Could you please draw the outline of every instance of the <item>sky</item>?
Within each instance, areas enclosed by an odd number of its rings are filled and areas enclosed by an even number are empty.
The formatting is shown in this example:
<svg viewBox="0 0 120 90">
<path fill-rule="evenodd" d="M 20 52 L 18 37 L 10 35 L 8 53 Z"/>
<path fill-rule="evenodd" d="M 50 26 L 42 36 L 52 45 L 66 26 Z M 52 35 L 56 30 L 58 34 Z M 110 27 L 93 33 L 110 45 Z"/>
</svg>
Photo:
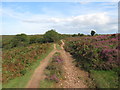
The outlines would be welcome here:
<svg viewBox="0 0 120 90">
<path fill-rule="evenodd" d="M 106 34 L 117 33 L 118 31 L 118 3 L 116 2 L 2 2 L 0 5 L 1 6 L 0 9 L 0 20 L 2 17 L 2 35 L 13 35 L 23 33 L 30 35 L 37 34 L 43 34 L 47 31 L 53 29 L 54 29 L 58 32 L 63 34 L 72 34 L 77 33 L 90 34 L 91 29 L 92 30 L 94 30 L 99 34 Z"/>
</svg>

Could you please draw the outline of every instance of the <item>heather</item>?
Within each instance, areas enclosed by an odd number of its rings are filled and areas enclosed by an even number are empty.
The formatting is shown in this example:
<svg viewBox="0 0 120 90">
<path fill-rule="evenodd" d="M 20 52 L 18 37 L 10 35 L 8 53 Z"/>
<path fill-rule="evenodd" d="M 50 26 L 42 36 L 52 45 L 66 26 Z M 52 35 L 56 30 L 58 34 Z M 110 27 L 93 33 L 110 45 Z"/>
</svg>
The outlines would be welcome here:
<svg viewBox="0 0 120 90">
<path fill-rule="evenodd" d="M 79 37 L 70 39 L 66 39 L 66 41 L 67 41 L 65 46 L 65 50 L 69 52 L 73 55 L 74 58 L 76 58 L 77 64 L 77 66 L 79 66 L 89 71 L 90 69 L 105 70 L 117 70 L 118 68 L 118 64 L 120 63 L 118 59 L 118 39 L 117 34 L 113 35 L 105 35 L 95 36 Z"/>
<path fill-rule="evenodd" d="M 118 53 L 120 49 L 120 45 L 118 40 L 120 40 L 120 36 L 117 34 L 109 34 L 107 35 L 103 35 L 91 36 L 75 37 L 67 38 L 66 41 L 65 47 L 64 47 L 66 51 L 67 51 L 72 55 L 76 62 L 76 66 L 85 70 L 89 72 L 90 76 L 96 84 L 96 87 L 101 88 L 107 87 L 110 88 L 114 88 L 118 87 L 118 76 L 120 68 L 119 69 L 120 60 L 119 62 L 120 56 L 119 58 Z M 115 81 L 111 83 L 110 84 L 111 79 L 111 78 Z M 100 83 L 104 83 L 106 85 L 104 85 Z M 109 75 L 113 75 L 114 76 L 109 76 Z M 97 77 L 98 75 L 99 73 L 99 77 Z"/>
<path fill-rule="evenodd" d="M 60 53 L 56 52 L 53 56 L 48 66 L 46 67 L 45 71 L 44 75 L 45 73 L 45 77 L 44 80 L 40 82 L 41 86 L 40 84 L 40 88 L 46 88 L 47 86 L 47 88 L 51 87 L 55 87 L 56 83 L 57 83 L 61 80 L 63 79 L 63 66 L 62 68 L 63 63 L 63 59 L 61 57 Z"/>
<path fill-rule="evenodd" d="M 45 79 L 57 82 L 59 82 L 60 77 L 61 79 L 62 73 L 62 67 L 61 67 L 63 63 L 63 61 L 60 55 L 60 53 L 55 53 L 55 54 L 52 59 L 51 63 L 46 67 L 46 71 L 47 70 L 45 74 L 46 74 L 46 78 Z M 47 71 L 48 71 L 48 72 L 47 73 Z"/>
</svg>

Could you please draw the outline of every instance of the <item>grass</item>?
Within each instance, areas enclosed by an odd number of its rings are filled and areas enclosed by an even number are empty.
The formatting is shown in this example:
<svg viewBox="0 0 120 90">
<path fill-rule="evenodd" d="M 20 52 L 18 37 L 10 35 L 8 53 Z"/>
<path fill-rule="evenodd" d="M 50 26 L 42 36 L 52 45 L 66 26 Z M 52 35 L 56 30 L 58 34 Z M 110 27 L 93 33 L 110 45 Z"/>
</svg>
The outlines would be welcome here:
<svg viewBox="0 0 120 90">
<path fill-rule="evenodd" d="M 56 83 L 58 83 L 61 78 L 62 81 L 63 77 L 63 73 L 62 70 L 63 72 L 62 67 L 62 62 L 56 62 L 56 57 L 55 59 L 56 56 L 61 58 L 60 55 L 59 51 L 58 53 L 57 51 L 52 57 L 50 60 L 50 63 L 49 64 L 46 68 L 44 72 L 44 73 L 46 77 L 46 78 L 43 79 L 45 80 L 40 81 L 40 88 L 55 88 L 56 87 Z M 54 74 L 58 79 L 57 82 L 55 78 L 53 79 L 54 78 L 50 79 L 52 77 L 53 77 Z"/>
<path fill-rule="evenodd" d="M 61 48 L 59 44 L 56 44 L 56 48 L 59 50 L 61 50 Z"/>
<path fill-rule="evenodd" d="M 40 83 L 40 88 L 53 88 L 53 87 L 55 83 L 56 82 L 54 82 L 47 80 L 42 80 Z"/>
<path fill-rule="evenodd" d="M 118 77 L 117 73 L 116 73 L 113 71 L 105 71 L 103 70 L 99 71 L 91 70 L 91 75 L 90 75 L 92 79 L 93 79 L 95 83 L 98 88 L 117 88 L 118 86 Z"/>
<path fill-rule="evenodd" d="M 12 80 L 11 80 L 7 83 L 3 85 L 3 88 L 25 88 L 25 87 L 30 79 L 31 75 L 33 74 L 35 69 L 40 65 L 40 61 L 44 59 L 53 49 L 53 43 L 52 45 L 46 54 L 41 55 L 42 57 L 33 64 L 35 65 L 32 65 L 30 71 L 27 72 L 24 76 L 18 77 Z"/>
</svg>

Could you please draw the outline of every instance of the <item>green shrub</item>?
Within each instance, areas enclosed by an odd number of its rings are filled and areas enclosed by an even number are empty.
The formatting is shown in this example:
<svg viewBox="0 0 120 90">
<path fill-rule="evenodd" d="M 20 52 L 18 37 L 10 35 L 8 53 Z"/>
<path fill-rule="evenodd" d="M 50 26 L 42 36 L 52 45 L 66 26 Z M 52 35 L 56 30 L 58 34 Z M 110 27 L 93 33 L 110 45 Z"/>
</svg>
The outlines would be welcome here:
<svg viewBox="0 0 120 90">
<path fill-rule="evenodd" d="M 11 40 L 11 44 L 13 48 L 14 47 L 27 46 L 29 43 L 29 39 L 27 35 L 25 34 L 18 34 Z"/>
<path fill-rule="evenodd" d="M 25 70 L 24 70 L 20 71 L 21 76 L 22 75 L 25 75 L 27 71 Z"/>
<path fill-rule="evenodd" d="M 60 34 L 58 33 L 54 30 L 49 30 L 51 31 L 48 31 L 43 35 L 45 42 L 55 42 L 59 40 L 60 40 Z"/>
</svg>

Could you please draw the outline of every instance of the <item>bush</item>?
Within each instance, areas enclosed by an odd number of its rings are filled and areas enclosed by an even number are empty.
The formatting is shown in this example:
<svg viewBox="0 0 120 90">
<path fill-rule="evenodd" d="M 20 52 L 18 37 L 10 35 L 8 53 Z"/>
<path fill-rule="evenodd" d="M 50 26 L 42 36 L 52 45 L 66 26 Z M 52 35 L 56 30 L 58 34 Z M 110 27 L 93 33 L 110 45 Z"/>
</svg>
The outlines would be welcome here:
<svg viewBox="0 0 120 90">
<path fill-rule="evenodd" d="M 25 46 L 29 44 L 29 39 L 27 35 L 25 34 L 17 34 L 11 41 L 12 49 L 14 47 Z"/>
<path fill-rule="evenodd" d="M 36 36 L 30 38 L 30 43 L 29 41 L 30 44 L 37 43 L 45 43 L 45 42 L 44 38 L 40 37 L 34 37 Z"/>
<path fill-rule="evenodd" d="M 30 40 L 29 44 L 30 42 L 30 44 L 37 43 L 37 37 L 31 37 Z"/>
<path fill-rule="evenodd" d="M 61 39 L 60 36 L 61 35 L 54 30 L 49 30 L 51 31 L 48 31 L 43 35 L 45 43 L 46 42 L 55 42 Z"/>
</svg>

